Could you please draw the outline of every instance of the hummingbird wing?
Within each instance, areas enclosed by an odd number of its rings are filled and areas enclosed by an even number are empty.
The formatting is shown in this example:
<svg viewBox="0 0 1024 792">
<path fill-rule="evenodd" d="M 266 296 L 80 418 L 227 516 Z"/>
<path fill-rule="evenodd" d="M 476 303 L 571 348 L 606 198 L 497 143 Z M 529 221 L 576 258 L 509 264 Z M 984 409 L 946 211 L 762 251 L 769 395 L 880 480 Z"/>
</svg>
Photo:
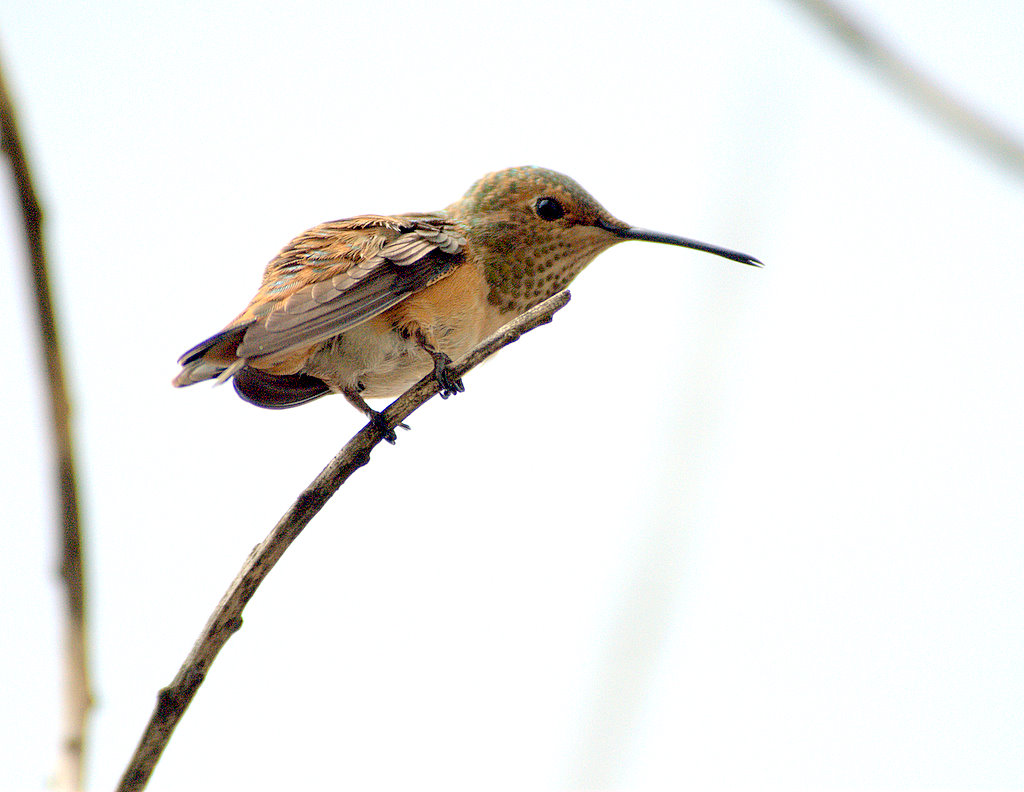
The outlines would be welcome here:
<svg viewBox="0 0 1024 792">
<path fill-rule="evenodd" d="M 367 215 L 321 224 L 296 237 L 268 264 L 260 289 L 247 308 L 226 329 L 188 350 L 178 361 L 184 368 L 173 384 L 186 385 L 236 370 L 243 361 L 258 364 L 331 338 L 379 314 L 453 271 L 461 261 L 466 239 L 457 223 L 441 213 L 392 216 Z"/>
<path fill-rule="evenodd" d="M 462 260 L 461 251 L 467 241 L 453 221 L 440 215 L 411 215 L 394 217 L 364 216 L 317 226 L 296 238 L 268 265 L 260 291 L 240 318 L 253 317 L 236 352 L 238 357 L 251 359 L 278 355 L 333 337 L 383 312 L 451 272 Z"/>
</svg>

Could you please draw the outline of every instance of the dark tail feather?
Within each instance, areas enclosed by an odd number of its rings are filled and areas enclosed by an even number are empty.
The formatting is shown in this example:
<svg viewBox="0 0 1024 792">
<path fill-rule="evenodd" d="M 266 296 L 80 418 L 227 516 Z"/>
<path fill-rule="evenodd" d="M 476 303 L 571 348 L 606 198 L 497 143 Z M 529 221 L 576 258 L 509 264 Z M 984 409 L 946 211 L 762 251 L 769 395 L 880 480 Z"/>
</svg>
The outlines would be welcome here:
<svg viewBox="0 0 1024 792">
<path fill-rule="evenodd" d="M 177 387 L 184 387 L 201 381 L 218 377 L 226 369 L 238 360 L 236 351 L 251 323 L 228 328 L 201 342 L 183 354 L 178 361 L 183 368 L 172 383 Z"/>
<path fill-rule="evenodd" d="M 329 387 L 321 380 L 305 374 L 273 375 L 246 365 L 233 376 L 234 389 L 242 399 L 257 406 L 270 409 L 282 409 L 301 405 L 330 393 Z"/>
</svg>

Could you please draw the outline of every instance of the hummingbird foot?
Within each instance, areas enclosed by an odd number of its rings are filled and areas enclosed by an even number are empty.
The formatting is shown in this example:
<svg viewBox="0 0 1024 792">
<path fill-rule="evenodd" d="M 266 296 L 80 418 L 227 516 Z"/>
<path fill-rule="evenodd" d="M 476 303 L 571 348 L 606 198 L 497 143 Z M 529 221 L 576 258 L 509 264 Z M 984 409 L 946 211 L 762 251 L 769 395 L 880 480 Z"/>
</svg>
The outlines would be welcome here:
<svg viewBox="0 0 1024 792">
<path fill-rule="evenodd" d="M 440 395 L 444 399 L 461 392 L 465 392 L 465 387 L 461 379 L 454 374 L 451 358 L 443 352 L 431 352 L 434 362 L 434 378 L 441 385 Z"/>
<path fill-rule="evenodd" d="M 366 416 L 371 424 L 375 427 L 385 441 L 392 445 L 396 444 L 397 436 L 395 429 L 399 427 L 409 431 L 410 427 L 404 423 L 400 423 L 394 428 L 390 427 L 382 413 L 371 408 L 362 397 L 358 390 L 345 389 L 341 392 L 349 402 Z"/>
<path fill-rule="evenodd" d="M 369 412 L 367 413 L 370 423 L 374 425 L 385 441 L 394 446 L 397 441 L 397 435 L 394 429 L 389 427 L 382 413 L 370 408 Z M 403 423 L 401 423 L 396 426 L 408 430 L 409 426 Z"/>
<path fill-rule="evenodd" d="M 461 392 L 466 391 L 463 382 L 454 372 L 452 360 L 447 354 L 436 349 L 427 339 L 421 331 L 416 331 L 415 338 L 420 347 L 432 357 L 434 364 L 433 376 L 440 386 L 440 395 L 444 399 Z"/>
</svg>

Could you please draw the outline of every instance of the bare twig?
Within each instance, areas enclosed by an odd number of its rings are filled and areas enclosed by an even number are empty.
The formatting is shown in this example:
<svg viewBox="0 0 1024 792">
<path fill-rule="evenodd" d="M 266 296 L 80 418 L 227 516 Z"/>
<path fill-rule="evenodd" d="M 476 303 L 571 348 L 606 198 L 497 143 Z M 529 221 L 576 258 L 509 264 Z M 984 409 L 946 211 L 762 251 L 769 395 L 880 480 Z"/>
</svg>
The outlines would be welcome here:
<svg viewBox="0 0 1024 792">
<path fill-rule="evenodd" d="M 144 789 L 162 752 L 221 648 L 242 623 L 241 613 L 255 591 L 294 539 L 355 470 L 368 463 L 371 450 L 384 438 L 378 428 L 369 424 L 354 436 L 297 499 L 263 542 L 254 549 L 216 608 L 171 684 L 159 692 L 155 710 L 120 781 L 117 792 L 133 792 Z M 457 376 L 462 376 L 485 359 L 532 329 L 551 321 L 553 314 L 570 301 L 569 291 L 562 291 L 510 322 L 480 344 L 462 361 L 454 366 Z M 433 375 L 428 375 L 410 388 L 383 411 L 382 416 L 392 429 L 438 392 L 439 386 Z"/>
<path fill-rule="evenodd" d="M 883 41 L 877 33 L 829 0 L 795 0 L 797 4 L 805 8 L 855 53 L 881 72 L 897 89 L 952 131 L 966 139 L 1019 177 L 1024 176 L 1024 144 L 1011 133 L 999 126 L 944 88 Z"/>
<path fill-rule="evenodd" d="M 57 462 L 57 475 L 62 519 L 60 572 L 67 602 L 64 635 L 63 660 L 64 676 L 62 740 L 55 779 L 55 787 L 63 792 L 73 792 L 83 787 L 86 721 L 92 702 L 88 673 L 81 529 L 70 421 L 70 409 L 64 377 L 60 343 L 50 291 L 42 224 L 43 218 L 18 130 L 16 114 L 0 68 L 0 127 L 2 131 L 2 151 L 9 161 L 18 190 L 29 256 L 28 261 L 35 298 L 35 305 L 47 378 L 53 441 Z"/>
</svg>

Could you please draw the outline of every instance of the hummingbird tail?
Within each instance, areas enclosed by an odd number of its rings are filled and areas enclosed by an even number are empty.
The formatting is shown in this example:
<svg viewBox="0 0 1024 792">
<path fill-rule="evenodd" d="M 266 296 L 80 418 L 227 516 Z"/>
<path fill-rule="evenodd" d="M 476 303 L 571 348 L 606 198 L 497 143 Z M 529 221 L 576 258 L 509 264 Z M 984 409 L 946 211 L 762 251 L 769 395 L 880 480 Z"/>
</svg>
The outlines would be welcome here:
<svg viewBox="0 0 1024 792">
<path fill-rule="evenodd" d="M 184 353 L 178 361 L 183 368 L 171 383 L 176 387 L 185 387 L 203 381 L 216 378 L 221 382 L 232 376 L 238 369 L 239 364 L 244 365 L 244 361 L 240 361 L 235 353 L 250 324 L 245 324 L 226 329 L 205 340 Z"/>
</svg>

